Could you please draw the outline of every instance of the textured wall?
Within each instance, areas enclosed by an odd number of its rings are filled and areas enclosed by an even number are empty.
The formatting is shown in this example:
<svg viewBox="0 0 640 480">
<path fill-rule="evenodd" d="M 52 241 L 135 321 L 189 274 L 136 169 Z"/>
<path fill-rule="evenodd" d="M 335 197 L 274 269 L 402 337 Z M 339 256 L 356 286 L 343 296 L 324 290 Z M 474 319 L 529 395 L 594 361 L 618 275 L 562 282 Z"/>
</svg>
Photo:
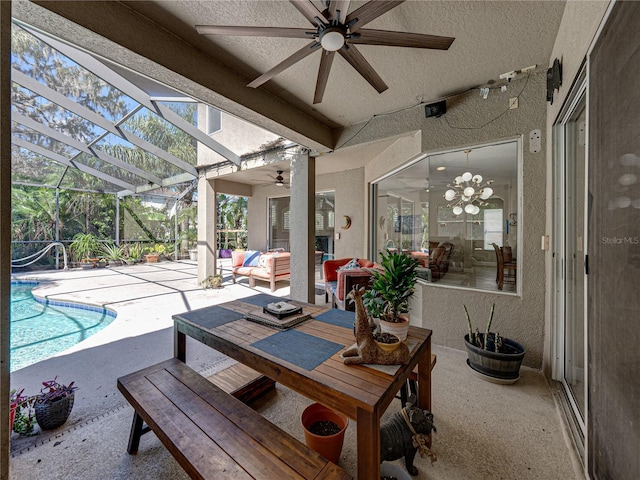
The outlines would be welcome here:
<svg viewBox="0 0 640 480">
<path fill-rule="evenodd" d="M 524 181 L 521 188 L 523 206 L 518 218 L 521 247 L 518 260 L 522 275 L 521 295 L 467 290 L 442 286 L 436 284 L 420 285 L 414 301 L 412 323 L 433 329 L 433 343 L 462 349 L 466 325 L 462 305 L 466 304 L 475 323 L 480 326 L 486 322 L 492 302 L 497 304 L 493 327 L 503 335 L 521 342 L 528 349 L 524 364 L 541 369 L 543 351 L 545 316 L 545 284 L 544 253 L 540 248 L 540 237 L 545 234 L 546 142 L 546 76 L 543 72 L 516 79 L 509 85 L 507 92 L 494 89 L 486 100 L 481 99 L 476 90 L 449 100 L 447 114 L 440 118 L 424 118 L 424 108 L 418 107 L 374 120 L 356 136 L 352 142 L 366 142 L 407 132 L 408 141 L 397 151 L 383 153 L 367 166 L 367 182 L 404 164 L 418 153 L 410 147 L 418 131 L 423 153 L 476 145 L 509 138 L 522 139 Z M 542 150 L 535 154 L 529 152 L 529 132 L 534 129 L 542 129 Z M 508 98 L 519 95 L 519 109 L 508 110 Z M 357 126 L 351 131 L 343 132 L 343 138 L 348 139 L 362 126 Z"/>
</svg>

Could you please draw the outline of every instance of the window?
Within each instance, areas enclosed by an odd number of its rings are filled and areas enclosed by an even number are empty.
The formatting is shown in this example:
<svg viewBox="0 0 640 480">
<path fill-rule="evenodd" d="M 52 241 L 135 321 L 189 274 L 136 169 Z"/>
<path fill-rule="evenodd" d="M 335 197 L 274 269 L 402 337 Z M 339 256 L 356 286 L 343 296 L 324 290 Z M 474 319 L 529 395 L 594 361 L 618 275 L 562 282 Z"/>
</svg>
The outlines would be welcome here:
<svg viewBox="0 0 640 480">
<path fill-rule="evenodd" d="M 335 192 L 330 191 L 326 192 L 317 192 L 315 196 L 315 250 L 321 252 L 329 258 L 333 256 L 334 251 L 335 197 Z M 283 248 L 289 251 L 290 225 L 290 197 L 270 197 L 267 211 L 269 236 L 268 241 L 269 248 Z"/>
<path fill-rule="evenodd" d="M 207 105 L 206 110 L 206 132 L 209 136 L 221 130 L 221 111 L 217 109 Z"/>
<path fill-rule="evenodd" d="M 375 226 L 372 241 L 376 259 L 382 250 L 402 250 L 419 258 L 422 264 L 421 277 L 438 284 L 486 290 L 498 290 L 496 279 L 498 268 L 498 258 L 493 244 L 511 247 L 512 257 L 517 259 L 518 246 L 517 225 L 519 202 L 519 141 L 513 140 L 490 145 L 474 146 L 459 150 L 423 155 L 401 169 L 373 184 Z M 516 275 L 504 279 L 503 292 L 517 292 Z"/>
</svg>

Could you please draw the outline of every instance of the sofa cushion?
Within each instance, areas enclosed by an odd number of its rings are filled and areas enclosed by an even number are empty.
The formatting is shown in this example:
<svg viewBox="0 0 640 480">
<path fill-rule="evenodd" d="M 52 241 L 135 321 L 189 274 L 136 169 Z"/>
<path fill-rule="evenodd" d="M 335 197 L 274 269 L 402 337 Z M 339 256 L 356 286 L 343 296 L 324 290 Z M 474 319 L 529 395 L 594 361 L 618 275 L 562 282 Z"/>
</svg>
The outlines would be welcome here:
<svg viewBox="0 0 640 480">
<path fill-rule="evenodd" d="M 244 256 L 245 252 L 242 250 L 234 250 L 231 255 L 232 261 L 232 267 L 241 267 L 244 261 Z"/>
<path fill-rule="evenodd" d="M 259 260 L 260 256 L 260 252 L 258 251 L 251 250 L 247 250 L 245 251 L 244 260 L 242 266 L 245 267 L 257 267 L 258 265 Z"/>
<path fill-rule="evenodd" d="M 246 267 L 242 266 L 240 267 L 235 267 L 234 272 L 237 275 L 245 276 L 249 276 L 255 268 L 256 267 Z"/>
<path fill-rule="evenodd" d="M 360 263 L 359 263 L 357 258 L 354 258 L 344 265 L 340 266 L 337 270 L 339 271 L 356 269 L 361 267 Z"/>
<path fill-rule="evenodd" d="M 263 268 L 270 269 L 270 268 L 272 264 L 272 258 L 278 255 L 278 252 L 272 252 L 274 253 L 262 254 L 259 257 L 258 263 L 257 267 Z"/>
</svg>

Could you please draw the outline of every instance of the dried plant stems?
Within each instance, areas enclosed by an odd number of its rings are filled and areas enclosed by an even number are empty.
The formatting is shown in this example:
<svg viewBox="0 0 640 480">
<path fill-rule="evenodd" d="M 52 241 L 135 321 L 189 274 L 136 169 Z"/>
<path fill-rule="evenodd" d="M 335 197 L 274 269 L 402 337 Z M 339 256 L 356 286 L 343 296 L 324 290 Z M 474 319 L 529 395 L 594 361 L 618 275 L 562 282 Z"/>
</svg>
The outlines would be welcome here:
<svg viewBox="0 0 640 480">
<path fill-rule="evenodd" d="M 488 350 L 488 344 L 490 328 L 491 326 L 494 314 L 495 307 L 495 303 L 493 303 L 492 306 L 489 320 L 487 324 L 485 333 L 484 338 L 484 347 L 483 345 L 484 350 Z"/>
</svg>

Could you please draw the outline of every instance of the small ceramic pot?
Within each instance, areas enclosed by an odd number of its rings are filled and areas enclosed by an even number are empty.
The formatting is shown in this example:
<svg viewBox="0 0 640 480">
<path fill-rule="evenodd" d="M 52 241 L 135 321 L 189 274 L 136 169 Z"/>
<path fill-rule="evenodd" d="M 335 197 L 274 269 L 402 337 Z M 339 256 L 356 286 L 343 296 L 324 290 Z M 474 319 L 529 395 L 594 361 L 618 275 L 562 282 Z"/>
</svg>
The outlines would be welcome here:
<svg viewBox="0 0 640 480">
<path fill-rule="evenodd" d="M 408 316 L 404 315 L 401 315 L 398 317 L 404 321 L 400 322 L 390 322 L 384 319 L 380 319 L 380 331 L 389 333 L 395 335 L 399 338 L 401 342 L 404 342 L 407 338 L 408 331 L 409 327 L 409 320 Z"/>
</svg>

